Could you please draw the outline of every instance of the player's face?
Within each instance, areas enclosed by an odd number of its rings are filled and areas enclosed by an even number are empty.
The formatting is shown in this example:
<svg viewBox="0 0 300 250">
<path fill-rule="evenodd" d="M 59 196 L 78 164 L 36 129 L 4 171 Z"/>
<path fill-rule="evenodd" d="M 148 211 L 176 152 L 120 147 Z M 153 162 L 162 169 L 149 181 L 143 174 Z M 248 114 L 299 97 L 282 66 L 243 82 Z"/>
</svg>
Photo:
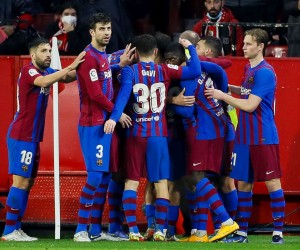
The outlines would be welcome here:
<svg viewBox="0 0 300 250">
<path fill-rule="evenodd" d="M 32 59 L 38 68 L 43 70 L 49 67 L 51 63 L 51 48 L 50 44 L 42 44 L 37 47 L 37 49 L 33 52 L 32 57 Z"/>
<path fill-rule="evenodd" d="M 174 55 L 171 53 L 166 53 L 165 56 L 165 63 L 168 64 L 178 65 L 179 66 L 182 62 L 182 61 L 179 57 Z"/>
<path fill-rule="evenodd" d="M 205 40 L 201 40 L 197 43 L 196 48 L 197 54 L 200 56 L 205 56 L 206 54 L 205 50 L 206 52 Z"/>
<path fill-rule="evenodd" d="M 243 49 L 244 53 L 244 57 L 248 59 L 252 59 L 254 58 L 261 53 L 262 53 L 263 48 L 263 44 L 258 44 L 254 37 L 253 37 L 250 35 L 246 35 L 244 38 L 244 44 Z"/>
<path fill-rule="evenodd" d="M 211 17 L 215 17 L 219 14 L 221 10 L 223 5 L 223 1 L 221 0 L 206 0 L 205 2 L 205 6 L 207 10 L 207 11 L 210 15 Z"/>
<path fill-rule="evenodd" d="M 94 39 L 96 43 L 97 43 L 99 47 L 107 46 L 110 40 L 112 32 L 111 25 L 111 23 L 105 23 L 107 24 L 101 23 L 97 23 L 96 26 L 95 30 L 91 30 L 92 39 Z"/>
</svg>

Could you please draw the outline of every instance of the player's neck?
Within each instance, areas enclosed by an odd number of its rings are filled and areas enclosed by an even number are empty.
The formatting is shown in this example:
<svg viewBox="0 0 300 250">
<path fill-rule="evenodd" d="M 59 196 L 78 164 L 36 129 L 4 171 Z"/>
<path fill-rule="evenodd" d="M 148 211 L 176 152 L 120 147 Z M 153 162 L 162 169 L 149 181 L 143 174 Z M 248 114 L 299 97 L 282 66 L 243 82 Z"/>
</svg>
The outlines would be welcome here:
<svg viewBox="0 0 300 250">
<path fill-rule="evenodd" d="M 140 62 L 154 62 L 154 57 L 152 56 L 140 56 L 139 59 Z"/>
<path fill-rule="evenodd" d="M 257 65 L 261 63 L 264 59 L 263 55 L 262 54 L 258 54 L 257 56 L 251 59 L 249 59 L 249 61 L 252 69 L 253 68 L 257 66 Z"/>
<path fill-rule="evenodd" d="M 96 41 L 92 41 L 91 43 L 93 47 L 97 49 L 97 50 L 101 52 L 105 52 L 106 48 L 106 46 L 99 45 Z"/>
</svg>

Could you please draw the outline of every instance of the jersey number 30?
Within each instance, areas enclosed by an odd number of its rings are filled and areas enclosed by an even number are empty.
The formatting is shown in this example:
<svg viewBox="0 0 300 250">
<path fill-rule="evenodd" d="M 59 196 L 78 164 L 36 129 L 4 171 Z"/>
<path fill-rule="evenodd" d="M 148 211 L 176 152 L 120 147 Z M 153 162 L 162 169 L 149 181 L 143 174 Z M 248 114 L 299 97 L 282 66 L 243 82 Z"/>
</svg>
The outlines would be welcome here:
<svg viewBox="0 0 300 250">
<path fill-rule="evenodd" d="M 161 82 L 159 82 L 152 85 L 151 84 L 150 90 L 147 85 L 140 83 L 134 85 L 133 88 L 133 92 L 137 97 L 137 103 L 133 104 L 133 108 L 136 113 L 139 114 L 144 114 L 148 113 L 151 108 L 152 113 L 160 113 L 163 109 L 165 104 L 166 92 L 165 85 Z M 160 103 L 158 103 L 159 99 L 158 98 L 158 94 L 160 99 Z"/>
</svg>

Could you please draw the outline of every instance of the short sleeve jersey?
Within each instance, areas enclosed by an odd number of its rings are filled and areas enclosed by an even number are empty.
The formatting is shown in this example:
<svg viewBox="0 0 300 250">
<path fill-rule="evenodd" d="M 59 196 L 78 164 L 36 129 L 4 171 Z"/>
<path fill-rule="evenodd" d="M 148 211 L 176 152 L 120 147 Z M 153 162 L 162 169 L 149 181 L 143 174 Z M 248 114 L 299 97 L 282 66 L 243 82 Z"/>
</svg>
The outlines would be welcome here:
<svg viewBox="0 0 300 250">
<path fill-rule="evenodd" d="M 244 77 L 241 87 L 241 99 L 248 99 L 250 94 L 256 95 L 262 99 L 257 108 L 251 113 L 240 110 L 239 117 L 239 121 L 236 132 L 235 143 L 240 144 L 254 145 L 271 144 L 279 144 L 278 134 L 274 118 L 274 105 L 276 88 L 277 82 L 275 73 L 273 67 L 264 60 L 260 64 L 255 67 L 251 68 L 250 64 L 246 65 Z"/>
<path fill-rule="evenodd" d="M 34 85 L 34 81 L 37 77 L 47 75 L 55 72 L 55 70 L 51 68 L 41 71 L 32 64 L 29 65 L 24 67 L 21 70 L 17 86 L 17 111 L 15 115 L 14 119 L 10 126 L 8 134 L 10 138 L 23 141 L 34 142 L 41 142 L 43 139 L 45 120 L 46 110 L 48 103 L 48 99 L 50 92 L 50 87 L 41 87 Z"/>
</svg>

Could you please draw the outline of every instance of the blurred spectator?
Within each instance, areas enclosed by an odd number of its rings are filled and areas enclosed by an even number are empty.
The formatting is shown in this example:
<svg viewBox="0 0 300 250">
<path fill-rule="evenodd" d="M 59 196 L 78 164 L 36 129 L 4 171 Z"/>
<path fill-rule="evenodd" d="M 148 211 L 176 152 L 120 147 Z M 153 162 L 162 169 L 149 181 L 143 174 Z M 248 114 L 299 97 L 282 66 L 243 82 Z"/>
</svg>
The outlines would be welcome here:
<svg viewBox="0 0 300 250">
<path fill-rule="evenodd" d="M 68 1 L 61 4 L 58 13 L 58 18 L 55 22 L 48 25 L 45 32 L 45 38 L 52 40 L 52 37 L 57 37 L 58 43 L 58 48 L 61 55 L 77 55 L 84 49 L 86 45 L 88 45 L 90 40 L 90 36 L 87 29 L 80 24 L 76 5 L 72 1 Z"/>
<path fill-rule="evenodd" d="M 300 55 L 300 0 L 285 0 L 284 3 L 284 9 L 285 13 L 289 15 L 288 19 L 288 23 L 293 24 L 295 24 L 293 25 L 289 25 L 288 30 L 288 56 L 295 57 L 299 57 Z"/>
<path fill-rule="evenodd" d="M 28 42 L 34 37 L 38 36 L 37 32 L 32 28 L 33 18 L 31 12 L 32 2 L 29 0 L 26 1 L 22 0 L 1 0 L 0 3 L 0 54 L 4 55 L 19 55 L 28 53 L 27 46 Z"/>
<path fill-rule="evenodd" d="M 111 17 L 112 21 L 112 36 L 110 42 L 106 48 L 106 53 L 111 53 L 125 47 L 128 40 L 132 35 L 132 26 L 130 21 L 128 17 L 126 9 L 122 0 L 76 0 L 79 5 L 79 15 L 83 24 L 85 25 L 87 30 L 89 30 L 89 25 L 90 17 L 94 14 L 100 12 L 106 13 Z"/>
<path fill-rule="evenodd" d="M 205 0 L 204 3 L 207 11 L 205 13 L 203 18 L 198 22 L 196 24 L 193 29 L 196 32 L 201 36 L 212 36 L 216 37 L 220 39 L 223 45 L 223 55 L 230 55 L 235 50 L 237 56 L 243 56 L 243 49 L 242 51 L 243 43 L 243 32 L 240 26 L 219 26 L 218 23 L 223 22 L 238 23 L 238 22 L 233 15 L 229 9 L 223 7 L 225 1 L 221 0 Z M 207 25 L 208 22 L 213 22 L 217 25 Z M 236 44 L 236 47 L 232 46 Z"/>
<path fill-rule="evenodd" d="M 244 1 L 238 0 L 226 0 L 225 2 L 225 6 L 229 8 L 232 12 L 235 17 L 241 22 L 262 22 L 264 19 L 264 13 L 266 9 L 266 5 L 268 0 L 242 0 Z"/>
</svg>

